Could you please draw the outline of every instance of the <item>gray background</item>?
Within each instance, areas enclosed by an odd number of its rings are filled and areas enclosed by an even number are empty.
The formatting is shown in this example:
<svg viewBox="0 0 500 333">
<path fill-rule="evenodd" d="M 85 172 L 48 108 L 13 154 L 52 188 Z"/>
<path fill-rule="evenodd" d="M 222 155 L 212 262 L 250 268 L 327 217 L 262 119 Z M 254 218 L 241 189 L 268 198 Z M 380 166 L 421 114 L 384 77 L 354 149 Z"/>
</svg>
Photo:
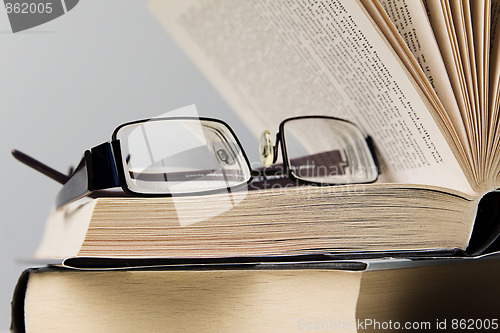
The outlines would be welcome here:
<svg viewBox="0 0 500 333">
<path fill-rule="evenodd" d="M 221 118 L 228 122 L 238 135 L 251 160 L 256 161 L 257 141 L 202 75 L 175 44 L 146 8 L 147 1 L 99 0 L 82 0 L 73 10 L 51 22 L 20 33 L 12 34 L 3 3 L 0 7 L 0 65 L 1 201 L 2 221 L 0 227 L 1 246 L 0 321 L 0 332 L 7 332 L 10 321 L 10 299 L 19 274 L 30 265 L 17 260 L 30 257 L 38 245 L 46 218 L 60 185 L 14 160 L 9 153 L 15 147 L 62 171 L 66 171 L 70 165 L 78 162 L 84 150 L 108 140 L 115 127 L 123 122 L 156 116 L 173 109 L 196 103 L 200 115 Z"/>
</svg>

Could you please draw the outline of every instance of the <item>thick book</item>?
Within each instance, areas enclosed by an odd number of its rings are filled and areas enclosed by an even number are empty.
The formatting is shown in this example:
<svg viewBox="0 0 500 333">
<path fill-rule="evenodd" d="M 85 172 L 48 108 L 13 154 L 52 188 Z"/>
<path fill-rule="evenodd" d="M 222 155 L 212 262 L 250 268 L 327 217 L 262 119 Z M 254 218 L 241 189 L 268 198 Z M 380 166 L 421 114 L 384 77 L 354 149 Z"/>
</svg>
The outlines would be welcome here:
<svg viewBox="0 0 500 333">
<path fill-rule="evenodd" d="M 29 332 L 237 332 L 289 332 L 313 330 L 341 330 L 347 332 L 368 331 L 461 331 L 464 327 L 473 331 L 498 331 L 498 303 L 500 268 L 497 260 L 483 258 L 478 260 L 381 260 L 358 262 L 265 263 L 250 265 L 218 265 L 168 266 L 154 269 L 96 270 L 79 271 L 54 267 L 30 269 L 23 273 L 16 288 L 12 304 L 12 331 L 16 333 Z"/>
<path fill-rule="evenodd" d="M 189 197 L 151 198 L 117 197 L 105 197 L 72 203 L 52 212 L 47 220 L 44 235 L 35 256 L 38 260 L 86 257 L 129 258 L 191 258 L 270 257 L 316 255 L 358 256 L 427 255 L 477 254 L 483 252 L 496 239 L 499 217 L 496 212 L 500 202 L 500 194 L 492 193 L 484 197 L 478 209 L 478 199 L 456 191 L 438 188 L 391 184 L 383 184 L 365 187 L 320 187 L 300 186 Z"/>
</svg>

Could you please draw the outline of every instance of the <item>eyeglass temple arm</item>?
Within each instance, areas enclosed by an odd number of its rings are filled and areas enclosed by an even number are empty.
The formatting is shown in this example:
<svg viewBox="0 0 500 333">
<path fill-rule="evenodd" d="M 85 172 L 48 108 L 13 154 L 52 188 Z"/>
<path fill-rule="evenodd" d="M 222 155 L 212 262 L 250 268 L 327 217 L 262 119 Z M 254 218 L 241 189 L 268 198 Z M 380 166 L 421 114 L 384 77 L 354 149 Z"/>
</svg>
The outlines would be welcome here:
<svg viewBox="0 0 500 333">
<path fill-rule="evenodd" d="M 18 150 L 14 149 L 11 153 L 17 160 L 26 165 L 36 170 L 61 184 L 65 184 L 70 177 L 50 167 L 28 155 Z"/>
<path fill-rule="evenodd" d="M 68 203 L 76 200 L 88 195 L 92 192 L 98 190 L 107 189 L 120 186 L 120 183 L 116 166 L 115 164 L 112 145 L 119 144 L 118 142 L 106 142 L 91 149 L 84 152 L 82 159 L 74 172 L 59 192 L 56 198 L 56 207 L 58 208 Z"/>
</svg>

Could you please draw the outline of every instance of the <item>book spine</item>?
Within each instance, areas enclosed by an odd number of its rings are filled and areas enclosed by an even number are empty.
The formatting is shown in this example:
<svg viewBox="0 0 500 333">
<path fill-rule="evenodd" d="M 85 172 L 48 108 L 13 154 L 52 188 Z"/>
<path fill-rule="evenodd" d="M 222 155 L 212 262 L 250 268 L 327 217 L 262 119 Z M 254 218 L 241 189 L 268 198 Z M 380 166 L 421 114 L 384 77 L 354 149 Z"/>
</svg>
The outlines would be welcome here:
<svg viewBox="0 0 500 333">
<path fill-rule="evenodd" d="M 25 326 L 24 308 L 26 292 L 29 278 L 30 274 L 36 269 L 26 269 L 21 275 L 18 281 L 14 290 L 13 297 L 11 303 L 11 324 L 10 329 L 12 333 L 26 333 Z"/>
<path fill-rule="evenodd" d="M 465 251 L 465 254 L 471 256 L 476 256 L 490 252 L 494 252 L 500 250 L 500 192 L 491 192 L 484 195 L 479 202 L 473 231 L 468 246 Z"/>
</svg>

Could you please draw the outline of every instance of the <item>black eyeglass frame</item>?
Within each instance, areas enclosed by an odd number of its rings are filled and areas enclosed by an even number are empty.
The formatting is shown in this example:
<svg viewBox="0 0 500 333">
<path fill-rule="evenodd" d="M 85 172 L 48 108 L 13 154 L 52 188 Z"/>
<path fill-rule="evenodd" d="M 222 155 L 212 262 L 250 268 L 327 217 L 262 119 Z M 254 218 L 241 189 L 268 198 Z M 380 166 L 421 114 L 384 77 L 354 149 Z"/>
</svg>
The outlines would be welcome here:
<svg viewBox="0 0 500 333">
<path fill-rule="evenodd" d="M 229 132 L 233 137 L 243 157 L 249 172 L 249 178 L 244 182 L 235 186 L 227 186 L 225 189 L 232 191 L 248 185 L 252 180 L 251 166 L 249 160 L 244 151 L 240 142 L 234 132 L 227 123 L 218 119 L 202 117 L 171 117 L 167 118 L 155 118 L 139 120 L 125 123 L 117 127 L 113 132 L 111 141 L 103 143 L 90 149 L 85 151 L 82 159 L 72 174 L 59 192 L 56 197 L 56 207 L 58 208 L 68 203 L 89 195 L 93 192 L 99 190 L 103 190 L 116 187 L 121 187 L 124 192 L 131 195 L 143 197 L 161 197 L 182 196 L 197 194 L 211 194 L 220 192 L 220 189 L 202 191 L 195 193 L 146 193 L 133 191 L 128 186 L 125 175 L 120 142 L 117 136 L 120 129 L 126 126 L 154 121 L 177 120 L 193 120 L 208 121 L 218 123 L 227 128 Z"/>
<path fill-rule="evenodd" d="M 299 116 L 288 118 L 282 121 L 279 126 L 278 132 L 276 136 L 273 154 L 273 164 L 277 162 L 279 148 L 281 148 L 283 167 L 282 171 L 290 180 L 299 184 L 307 185 L 326 186 L 332 186 L 350 184 L 351 183 L 339 184 L 324 183 L 305 180 L 295 176 L 290 165 L 290 161 L 286 147 L 285 133 L 284 128 L 287 122 L 295 120 L 306 119 L 327 119 L 339 121 L 351 124 L 352 125 L 359 130 L 358 126 L 352 122 L 345 119 L 328 116 L 313 115 Z M 379 161 L 378 161 L 373 141 L 371 137 L 363 133 L 364 138 L 373 159 L 376 170 L 377 177 L 372 181 L 352 183 L 353 184 L 367 184 L 376 182 L 380 173 Z M 279 174 L 279 170 L 273 174 Z M 265 168 L 263 172 L 267 172 Z"/>
</svg>

